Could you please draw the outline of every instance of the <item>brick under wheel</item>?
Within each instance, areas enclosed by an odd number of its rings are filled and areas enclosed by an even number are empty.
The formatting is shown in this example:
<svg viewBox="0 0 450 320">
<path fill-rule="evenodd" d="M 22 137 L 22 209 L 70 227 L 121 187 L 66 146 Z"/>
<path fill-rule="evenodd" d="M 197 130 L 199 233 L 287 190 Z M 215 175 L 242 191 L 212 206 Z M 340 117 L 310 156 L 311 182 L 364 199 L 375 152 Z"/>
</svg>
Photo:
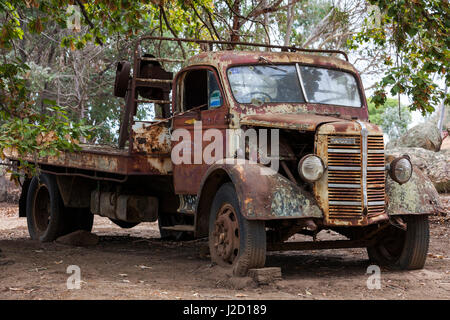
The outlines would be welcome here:
<svg viewBox="0 0 450 320">
<path fill-rule="evenodd" d="M 403 217 L 406 224 L 406 231 L 396 226 L 389 226 L 386 231 L 382 233 L 375 245 L 367 248 L 369 259 L 374 263 L 384 266 L 405 270 L 420 269 L 424 267 L 428 251 L 429 243 L 429 227 L 428 216 L 424 215 L 411 216 Z"/>
<path fill-rule="evenodd" d="M 264 221 L 255 221 L 245 219 L 241 214 L 238 200 L 236 192 L 232 183 L 226 183 L 219 188 L 216 194 L 211 207 L 209 223 L 209 248 L 212 261 L 221 266 L 232 269 L 234 274 L 240 276 L 245 276 L 250 268 L 260 268 L 264 266 L 266 255 L 266 234 Z"/>
<path fill-rule="evenodd" d="M 71 223 L 69 215 L 64 215 L 64 207 L 54 175 L 42 174 L 32 178 L 28 191 L 27 197 L 26 208 L 27 222 L 29 233 L 32 239 L 44 242 L 53 241 L 58 237 L 65 234 Z"/>
</svg>

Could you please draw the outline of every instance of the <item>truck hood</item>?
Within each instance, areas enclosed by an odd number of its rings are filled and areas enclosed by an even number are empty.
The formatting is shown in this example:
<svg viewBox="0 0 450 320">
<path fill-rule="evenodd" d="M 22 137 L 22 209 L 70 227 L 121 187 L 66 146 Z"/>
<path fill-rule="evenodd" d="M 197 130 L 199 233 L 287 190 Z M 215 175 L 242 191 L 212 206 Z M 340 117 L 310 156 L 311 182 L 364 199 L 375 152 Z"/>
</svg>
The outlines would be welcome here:
<svg viewBox="0 0 450 320">
<path fill-rule="evenodd" d="M 240 125 L 246 125 L 266 127 L 291 129 L 307 131 L 315 131 L 318 126 L 325 123 L 338 122 L 342 122 L 351 124 L 353 122 L 329 116 L 316 115 L 312 114 L 256 114 L 242 117 L 240 121 Z"/>
<path fill-rule="evenodd" d="M 360 134 L 362 129 L 365 128 L 370 135 L 383 135 L 382 129 L 376 125 L 368 122 L 358 121 L 352 121 L 334 117 L 310 114 L 258 114 L 241 117 L 240 125 L 247 125 L 261 127 L 266 127 L 282 129 L 290 129 L 302 131 L 315 131 L 320 126 L 320 134 Z"/>
</svg>

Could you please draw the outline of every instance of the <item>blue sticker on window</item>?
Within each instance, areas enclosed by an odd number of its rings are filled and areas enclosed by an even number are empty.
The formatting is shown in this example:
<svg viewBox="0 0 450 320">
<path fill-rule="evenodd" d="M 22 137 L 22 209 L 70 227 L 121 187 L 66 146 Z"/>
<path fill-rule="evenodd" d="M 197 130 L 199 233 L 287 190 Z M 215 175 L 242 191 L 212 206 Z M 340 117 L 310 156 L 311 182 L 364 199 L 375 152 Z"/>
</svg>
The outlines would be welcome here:
<svg viewBox="0 0 450 320">
<path fill-rule="evenodd" d="M 221 98 L 220 91 L 218 90 L 214 90 L 210 95 L 210 101 L 209 103 L 210 107 L 220 107 L 221 105 Z"/>
</svg>

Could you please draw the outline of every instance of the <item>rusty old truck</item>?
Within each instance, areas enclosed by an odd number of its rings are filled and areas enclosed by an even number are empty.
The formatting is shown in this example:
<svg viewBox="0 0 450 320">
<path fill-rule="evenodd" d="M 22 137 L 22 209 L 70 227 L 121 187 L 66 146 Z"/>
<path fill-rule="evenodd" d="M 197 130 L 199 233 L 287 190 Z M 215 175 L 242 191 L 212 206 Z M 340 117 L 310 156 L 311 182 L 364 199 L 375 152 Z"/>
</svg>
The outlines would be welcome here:
<svg viewBox="0 0 450 320">
<path fill-rule="evenodd" d="M 208 237 L 211 260 L 242 276 L 251 268 L 264 267 L 267 251 L 332 249 L 337 248 L 367 248 L 368 256 L 373 263 L 403 269 L 423 268 L 426 259 L 429 242 L 428 216 L 436 212 L 435 194 L 420 171 L 413 167 L 408 156 L 394 157 L 385 153 L 382 129 L 368 121 L 368 107 L 361 79 L 344 52 L 332 50 L 311 50 L 286 46 L 146 36 L 135 42 L 133 63 L 122 61 L 117 64 L 114 94 L 125 100 L 117 147 L 83 144 L 81 151 L 63 152 L 54 157 L 24 159 L 38 163 L 39 175 L 23 178 L 19 215 L 27 218 L 31 239 L 50 242 L 62 235 L 81 229 L 91 231 L 94 214 L 107 217 L 122 228 L 130 228 L 141 222 L 158 222 L 162 238 L 178 240 Z M 203 50 L 186 60 L 155 56 L 145 50 L 144 41 L 173 41 L 176 45 L 188 42 L 198 43 Z M 142 106 L 154 107 L 154 118 L 140 122 L 135 115 Z M 319 240 L 316 235 L 323 230 L 332 230 L 343 236 L 335 240 Z M 6 156 L 16 164 L 24 160 L 12 148 Z M 170 63 L 184 63 L 177 73 L 165 70 Z"/>
</svg>

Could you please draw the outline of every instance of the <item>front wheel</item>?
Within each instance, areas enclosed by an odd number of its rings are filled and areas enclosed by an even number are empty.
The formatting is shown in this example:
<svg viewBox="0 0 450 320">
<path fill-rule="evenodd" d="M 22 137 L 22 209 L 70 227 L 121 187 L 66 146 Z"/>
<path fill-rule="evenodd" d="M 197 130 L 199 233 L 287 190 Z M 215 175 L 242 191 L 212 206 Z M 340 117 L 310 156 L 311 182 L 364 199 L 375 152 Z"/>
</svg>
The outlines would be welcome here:
<svg viewBox="0 0 450 320">
<path fill-rule="evenodd" d="M 405 217 L 406 231 L 397 226 L 392 225 L 388 227 L 386 231 L 382 233 L 374 245 L 367 248 L 369 259 L 379 265 L 408 270 L 423 268 L 427 256 L 429 244 L 429 229 L 428 216 L 423 215 Z"/>
<path fill-rule="evenodd" d="M 234 274 L 240 276 L 246 275 L 248 270 L 252 268 L 260 268 L 264 266 L 266 255 L 266 234 L 264 221 L 254 221 L 245 219 L 241 214 L 237 195 L 234 187 L 232 183 L 226 183 L 219 188 L 213 201 L 210 213 L 209 226 L 209 247 L 212 261 L 224 267 L 232 268 Z"/>
</svg>

